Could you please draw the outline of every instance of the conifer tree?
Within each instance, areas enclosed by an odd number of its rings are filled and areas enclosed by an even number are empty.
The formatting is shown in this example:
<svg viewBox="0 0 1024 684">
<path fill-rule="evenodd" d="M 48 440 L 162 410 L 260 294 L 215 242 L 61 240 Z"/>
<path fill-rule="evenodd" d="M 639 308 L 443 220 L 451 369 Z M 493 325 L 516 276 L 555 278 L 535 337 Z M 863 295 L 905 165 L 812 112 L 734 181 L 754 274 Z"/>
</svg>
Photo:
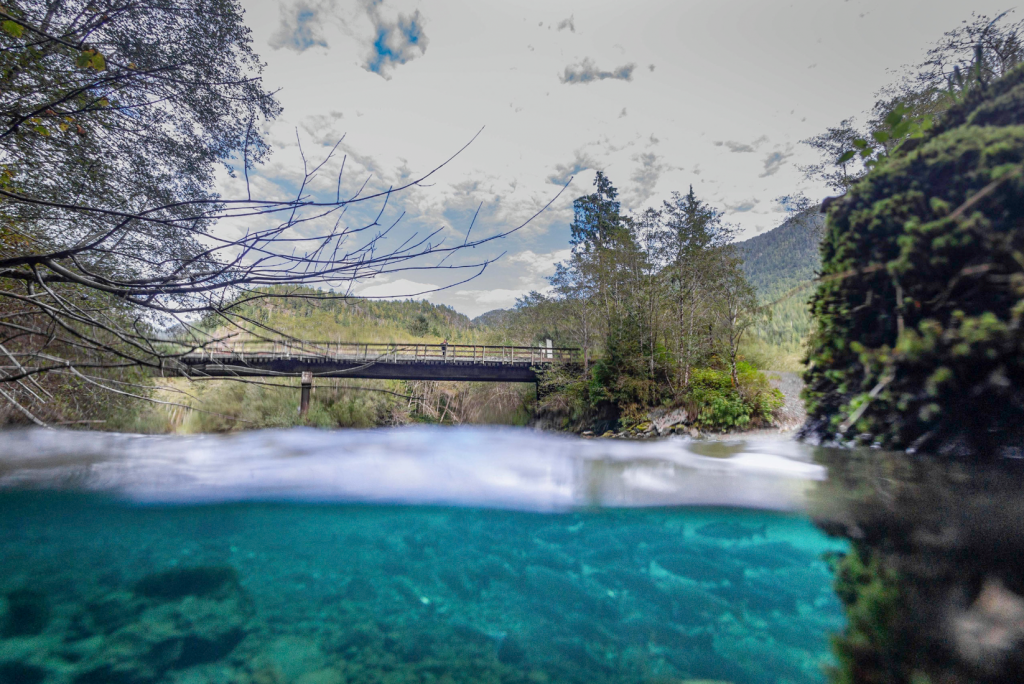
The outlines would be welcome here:
<svg viewBox="0 0 1024 684">
<path fill-rule="evenodd" d="M 691 186 L 686 196 L 674 191 L 670 201 L 664 202 L 663 212 L 665 221 L 662 237 L 667 262 L 666 275 L 671 287 L 674 315 L 675 354 L 678 365 L 677 390 L 689 386 L 691 369 L 706 345 L 700 332 L 711 313 L 711 304 L 715 291 L 716 270 L 721 262 L 721 251 L 733 238 L 733 231 L 721 222 L 722 213 L 699 199 Z"/>
</svg>

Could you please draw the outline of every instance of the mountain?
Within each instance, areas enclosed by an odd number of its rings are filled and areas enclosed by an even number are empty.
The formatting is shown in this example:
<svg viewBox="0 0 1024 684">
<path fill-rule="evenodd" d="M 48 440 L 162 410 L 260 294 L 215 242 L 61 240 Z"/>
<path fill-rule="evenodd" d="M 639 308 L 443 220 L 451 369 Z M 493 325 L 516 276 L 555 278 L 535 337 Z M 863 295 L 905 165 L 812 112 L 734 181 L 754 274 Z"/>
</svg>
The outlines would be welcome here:
<svg viewBox="0 0 1024 684">
<path fill-rule="evenodd" d="M 825 217 L 814 209 L 814 213 L 801 213 L 791 218 L 772 230 L 735 244 L 744 261 L 744 273 L 763 299 L 777 298 L 793 287 L 814 278 L 820 264 L 819 243 Z"/>
<path fill-rule="evenodd" d="M 509 312 L 507 309 L 495 309 L 486 312 L 472 319 L 471 323 L 474 327 L 481 328 L 493 328 L 501 326 L 504 322 Z"/>
<path fill-rule="evenodd" d="M 781 298 L 794 288 L 813 279 L 820 265 L 819 243 L 824 224 L 824 217 L 816 207 L 792 217 L 774 229 L 745 241 L 736 243 L 736 247 L 744 262 L 743 269 L 749 281 L 755 288 L 762 302 L 769 302 Z M 759 333 L 767 341 L 774 344 L 791 345 L 798 344 L 810 332 L 811 320 L 806 302 L 814 290 L 811 286 L 772 306 L 772 320 L 761 327 Z"/>
<path fill-rule="evenodd" d="M 438 342 L 446 338 L 453 343 L 481 343 L 479 332 L 473 329 L 469 318 L 446 305 L 430 303 L 426 301 L 400 300 L 330 299 L 326 300 L 306 299 L 301 295 L 312 296 L 319 292 L 308 288 L 264 288 L 264 291 L 280 295 L 289 294 L 294 296 L 261 300 L 237 307 L 237 313 L 272 328 L 302 339 L 315 340 L 338 340 L 368 342 L 384 342 L 407 341 Z"/>
</svg>

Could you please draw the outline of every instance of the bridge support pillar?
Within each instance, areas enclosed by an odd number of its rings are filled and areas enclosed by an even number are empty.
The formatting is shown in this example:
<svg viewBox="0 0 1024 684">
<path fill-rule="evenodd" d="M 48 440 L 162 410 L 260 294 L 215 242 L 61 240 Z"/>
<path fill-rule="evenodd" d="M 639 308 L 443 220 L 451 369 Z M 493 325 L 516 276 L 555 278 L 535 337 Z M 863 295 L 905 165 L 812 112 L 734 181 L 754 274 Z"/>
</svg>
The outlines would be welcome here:
<svg viewBox="0 0 1024 684">
<path fill-rule="evenodd" d="M 301 389 L 299 413 L 301 417 L 305 417 L 308 413 L 311 391 L 313 383 L 313 375 L 311 371 L 303 371 L 301 377 Z"/>
</svg>

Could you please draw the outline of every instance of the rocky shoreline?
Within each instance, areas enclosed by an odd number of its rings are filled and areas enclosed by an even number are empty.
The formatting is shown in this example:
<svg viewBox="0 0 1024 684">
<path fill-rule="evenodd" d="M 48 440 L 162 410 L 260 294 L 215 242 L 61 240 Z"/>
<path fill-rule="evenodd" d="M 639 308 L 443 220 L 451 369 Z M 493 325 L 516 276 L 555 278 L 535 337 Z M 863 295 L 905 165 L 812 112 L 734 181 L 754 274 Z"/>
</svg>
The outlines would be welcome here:
<svg viewBox="0 0 1024 684">
<path fill-rule="evenodd" d="M 710 440 L 734 439 L 749 436 L 791 436 L 804 424 L 807 417 L 800 394 L 804 385 L 799 373 L 780 371 L 766 371 L 772 387 L 780 390 L 784 398 L 784 405 L 776 414 L 776 425 L 751 429 L 721 431 L 703 430 L 695 425 L 685 409 L 653 409 L 648 414 L 648 421 L 618 431 L 608 430 L 600 434 L 588 430 L 580 433 L 581 437 L 589 439 L 613 439 L 644 440 L 678 436 Z"/>
</svg>

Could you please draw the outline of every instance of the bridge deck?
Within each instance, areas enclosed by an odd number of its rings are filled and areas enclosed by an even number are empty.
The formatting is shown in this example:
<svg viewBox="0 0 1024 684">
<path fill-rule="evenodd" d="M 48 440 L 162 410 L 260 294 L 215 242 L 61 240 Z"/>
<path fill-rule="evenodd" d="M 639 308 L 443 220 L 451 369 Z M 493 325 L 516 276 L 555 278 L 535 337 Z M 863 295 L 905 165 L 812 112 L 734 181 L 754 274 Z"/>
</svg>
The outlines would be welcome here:
<svg viewBox="0 0 1024 684">
<path fill-rule="evenodd" d="M 297 376 L 304 372 L 312 372 L 315 377 L 343 377 L 365 379 L 447 380 L 514 382 L 536 382 L 536 370 L 555 363 L 572 364 L 579 362 L 579 349 L 483 345 L 461 345 L 270 341 L 247 341 L 226 344 L 220 343 L 183 355 L 167 370 L 175 374 L 212 377 L 243 376 Z"/>
</svg>

